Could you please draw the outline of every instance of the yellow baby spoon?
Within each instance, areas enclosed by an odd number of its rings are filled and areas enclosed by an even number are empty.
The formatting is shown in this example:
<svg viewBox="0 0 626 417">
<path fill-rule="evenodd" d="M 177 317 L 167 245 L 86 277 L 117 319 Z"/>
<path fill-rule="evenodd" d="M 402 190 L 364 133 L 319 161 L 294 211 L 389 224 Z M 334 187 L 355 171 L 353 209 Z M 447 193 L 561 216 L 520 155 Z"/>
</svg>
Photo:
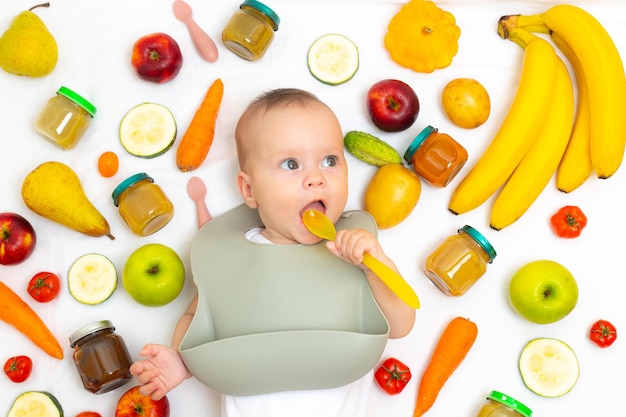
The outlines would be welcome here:
<svg viewBox="0 0 626 417">
<path fill-rule="evenodd" d="M 363 263 L 369 268 L 403 301 L 408 305 L 416 309 L 420 307 L 420 303 L 418 297 L 412 288 L 399 274 L 385 264 L 368 253 L 364 253 Z M 336 236 L 336 230 L 329 218 L 319 211 L 311 209 L 305 211 L 303 218 L 303 222 L 309 231 L 319 237 L 328 240 L 334 240 Z"/>
</svg>

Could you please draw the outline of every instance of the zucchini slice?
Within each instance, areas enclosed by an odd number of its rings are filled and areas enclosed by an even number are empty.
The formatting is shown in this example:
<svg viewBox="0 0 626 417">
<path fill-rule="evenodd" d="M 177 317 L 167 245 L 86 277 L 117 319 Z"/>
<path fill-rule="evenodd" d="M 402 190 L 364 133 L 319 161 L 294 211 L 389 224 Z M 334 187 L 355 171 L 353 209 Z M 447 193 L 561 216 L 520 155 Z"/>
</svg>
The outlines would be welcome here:
<svg viewBox="0 0 626 417">
<path fill-rule="evenodd" d="M 121 121 L 119 133 L 121 143 L 127 152 L 135 156 L 143 158 L 153 158 L 161 155 L 171 148 L 174 143 L 177 132 L 177 125 L 173 115 L 168 108 L 160 104 L 147 102 L 138 105 L 129 110 Z"/>
<path fill-rule="evenodd" d="M 43 391 L 28 391 L 19 395 L 14 401 L 6 417 L 63 417 L 63 410 L 58 400 L 51 393 Z"/>
<path fill-rule="evenodd" d="M 101 303 L 108 299 L 113 293 L 117 287 L 117 272 L 113 263 L 106 256 L 96 253 L 90 253 L 81 256 L 72 264 L 68 272 L 68 287 L 71 295 L 78 301 L 84 304 L 93 305 Z"/>
<path fill-rule="evenodd" d="M 330 85 L 338 85 L 349 81 L 356 73 L 359 67 L 359 54 L 358 49 L 354 43 L 344 35 L 338 34 L 326 34 L 317 39 L 310 47 L 308 51 L 307 61 L 309 70 L 314 77 L 323 83 Z"/>
</svg>

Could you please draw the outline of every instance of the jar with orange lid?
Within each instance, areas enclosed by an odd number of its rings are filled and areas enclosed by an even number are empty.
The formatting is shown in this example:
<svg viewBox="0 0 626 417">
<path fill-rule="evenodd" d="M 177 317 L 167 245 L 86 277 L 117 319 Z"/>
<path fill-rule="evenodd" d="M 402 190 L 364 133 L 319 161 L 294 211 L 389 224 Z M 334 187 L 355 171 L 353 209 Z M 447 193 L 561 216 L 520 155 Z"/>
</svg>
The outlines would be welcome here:
<svg viewBox="0 0 626 417">
<path fill-rule="evenodd" d="M 481 408 L 477 417 L 532 417 L 532 410 L 524 404 L 509 396 L 498 391 L 491 391 L 487 398 L 487 403 Z"/>
<path fill-rule="evenodd" d="M 233 14 L 222 32 L 222 41 L 226 47 L 238 56 L 247 60 L 252 61 L 258 60 L 262 58 L 273 40 L 274 34 L 279 28 L 280 18 L 271 8 L 257 0 L 245 0 Z"/>
<path fill-rule="evenodd" d="M 132 232 L 142 236 L 146 236 L 154 233 L 166 225 L 172 218 L 174 214 L 174 209 L 173 205 L 164 192 L 156 183 L 155 185 L 153 178 L 144 173 L 139 173 L 129 177 L 120 183 L 113 191 L 112 196 L 114 204 L 118 207 L 120 215 Z"/>
<path fill-rule="evenodd" d="M 465 293 L 486 271 L 488 264 L 492 263 L 496 256 L 496 251 L 490 243 L 480 232 L 468 225 L 466 225 L 459 229 L 457 234 L 449 237 L 425 260 L 424 272 L 441 291 L 450 296 L 459 296 Z"/>
<path fill-rule="evenodd" d="M 441 133 L 435 128 L 431 126 L 426 126 L 415 138 L 409 146 L 404 154 L 404 158 L 422 178 L 435 187 L 444 187 L 452 180 L 465 164 L 468 158 L 468 154 L 465 148 L 447 134 Z"/>
</svg>

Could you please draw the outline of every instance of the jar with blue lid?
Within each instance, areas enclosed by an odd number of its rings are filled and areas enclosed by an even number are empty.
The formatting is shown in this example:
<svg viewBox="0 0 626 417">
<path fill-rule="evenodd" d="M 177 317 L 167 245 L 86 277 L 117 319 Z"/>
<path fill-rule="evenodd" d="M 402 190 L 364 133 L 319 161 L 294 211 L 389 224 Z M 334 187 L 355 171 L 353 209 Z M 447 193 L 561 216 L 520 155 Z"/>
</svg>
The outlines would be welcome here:
<svg viewBox="0 0 626 417">
<path fill-rule="evenodd" d="M 96 107 L 86 99 L 74 91 L 62 85 L 57 91 L 55 96 L 49 99 L 35 122 L 34 128 L 37 133 L 52 143 L 65 150 L 73 149 L 83 136 L 90 124 L 91 120 L 96 115 Z"/>
<path fill-rule="evenodd" d="M 146 236 L 154 233 L 164 227 L 172 218 L 174 214 L 174 209 L 173 205 L 167 196 L 159 186 L 155 184 L 153 178 L 144 173 L 139 173 L 129 177 L 120 183 L 114 190 L 112 194 L 113 204 L 118 207 L 120 215 L 131 231 L 141 236 Z"/>
<path fill-rule="evenodd" d="M 245 0 L 240 6 L 238 10 L 234 12 L 222 33 L 222 41 L 226 47 L 238 56 L 247 60 L 252 61 L 258 60 L 262 58 L 273 40 L 274 34 L 278 29 L 280 24 L 280 18 L 271 8 L 257 0 Z"/>
<path fill-rule="evenodd" d="M 532 410 L 524 404 L 509 396 L 498 391 L 491 391 L 487 398 L 488 402 L 481 409 L 476 417 L 532 417 Z"/>
<path fill-rule="evenodd" d="M 433 252 L 429 256 L 425 261 L 424 272 L 441 291 L 450 296 L 459 296 L 465 293 L 486 271 L 488 264 L 492 263 L 496 256 L 496 251 L 489 241 L 477 230 L 468 225 L 459 228 L 457 234 L 449 237 Z"/>
</svg>

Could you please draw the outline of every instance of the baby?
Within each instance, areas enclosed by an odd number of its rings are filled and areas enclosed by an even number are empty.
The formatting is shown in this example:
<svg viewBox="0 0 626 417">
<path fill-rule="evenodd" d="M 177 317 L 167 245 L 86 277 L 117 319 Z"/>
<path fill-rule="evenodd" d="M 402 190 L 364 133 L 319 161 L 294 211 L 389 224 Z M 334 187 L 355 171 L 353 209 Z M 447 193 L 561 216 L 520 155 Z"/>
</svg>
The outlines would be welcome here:
<svg viewBox="0 0 626 417">
<path fill-rule="evenodd" d="M 240 170 L 237 176 L 237 185 L 246 207 L 242 206 L 245 210 L 258 213 L 259 225 L 245 230 L 247 240 L 263 246 L 317 245 L 321 240 L 305 228 L 302 219 L 303 214 L 309 207 L 322 211 L 335 223 L 341 220 L 348 197 L 348 168 L 344 153 L 343 134 L 337 118 L 330 108 L 310 93 L 296 89 L 277 89 L 264 94 L 251 103 L 241 116 L 235 131 Z M 325 414 L 331 408 L 337 408 L 333 415 L 351 417 L 366 415 L 367 396 L 373 380 L 371 371 L 365 375 L 343 386 L 318 389 L 298 389 L 252 395 L 224 395 L 222 408 L 225 415 L 252 415 L 256 417 L 264 415 L 315 415 L 320 406 Z M 388 338 L 399 338 L 408 334 L 413 326 L 416 311 L 404 303 L 373 273 L 362 262 L 364 253 L 369 253 L 397 271 L 397 267 L 385 253 L 372 231 L 361 228 L 339 228 L 336 239 L 326 242 L 326 248 L 346 265 L 351 264 L 361 269 L 370 290 L 388 325 Z M 196 295 L 174 330 L 171 347 L 147 344 L 140 353 L 145 359 L 132 365 L 131 370 L 141 385 L 140 392 L 157 400 L 197 372 L 183 359 L 181 346 L 192 324 L 195 313 L 206 297 Z M 263 300 L 252 300 L 244 305 L 263 313 Z M 216 322 L 210 332 L 228 332 L 229 327 Z M 256 270 L 255 283 L 265 278 L 260 270 Z M 211 278 L 193 277 L 197 283 Z M 314 267 L 304 265 L 298 267 L 308 271 Z M 224 338 L 234 337 L 238 334 L 227 334 Z"/>
</svg>

